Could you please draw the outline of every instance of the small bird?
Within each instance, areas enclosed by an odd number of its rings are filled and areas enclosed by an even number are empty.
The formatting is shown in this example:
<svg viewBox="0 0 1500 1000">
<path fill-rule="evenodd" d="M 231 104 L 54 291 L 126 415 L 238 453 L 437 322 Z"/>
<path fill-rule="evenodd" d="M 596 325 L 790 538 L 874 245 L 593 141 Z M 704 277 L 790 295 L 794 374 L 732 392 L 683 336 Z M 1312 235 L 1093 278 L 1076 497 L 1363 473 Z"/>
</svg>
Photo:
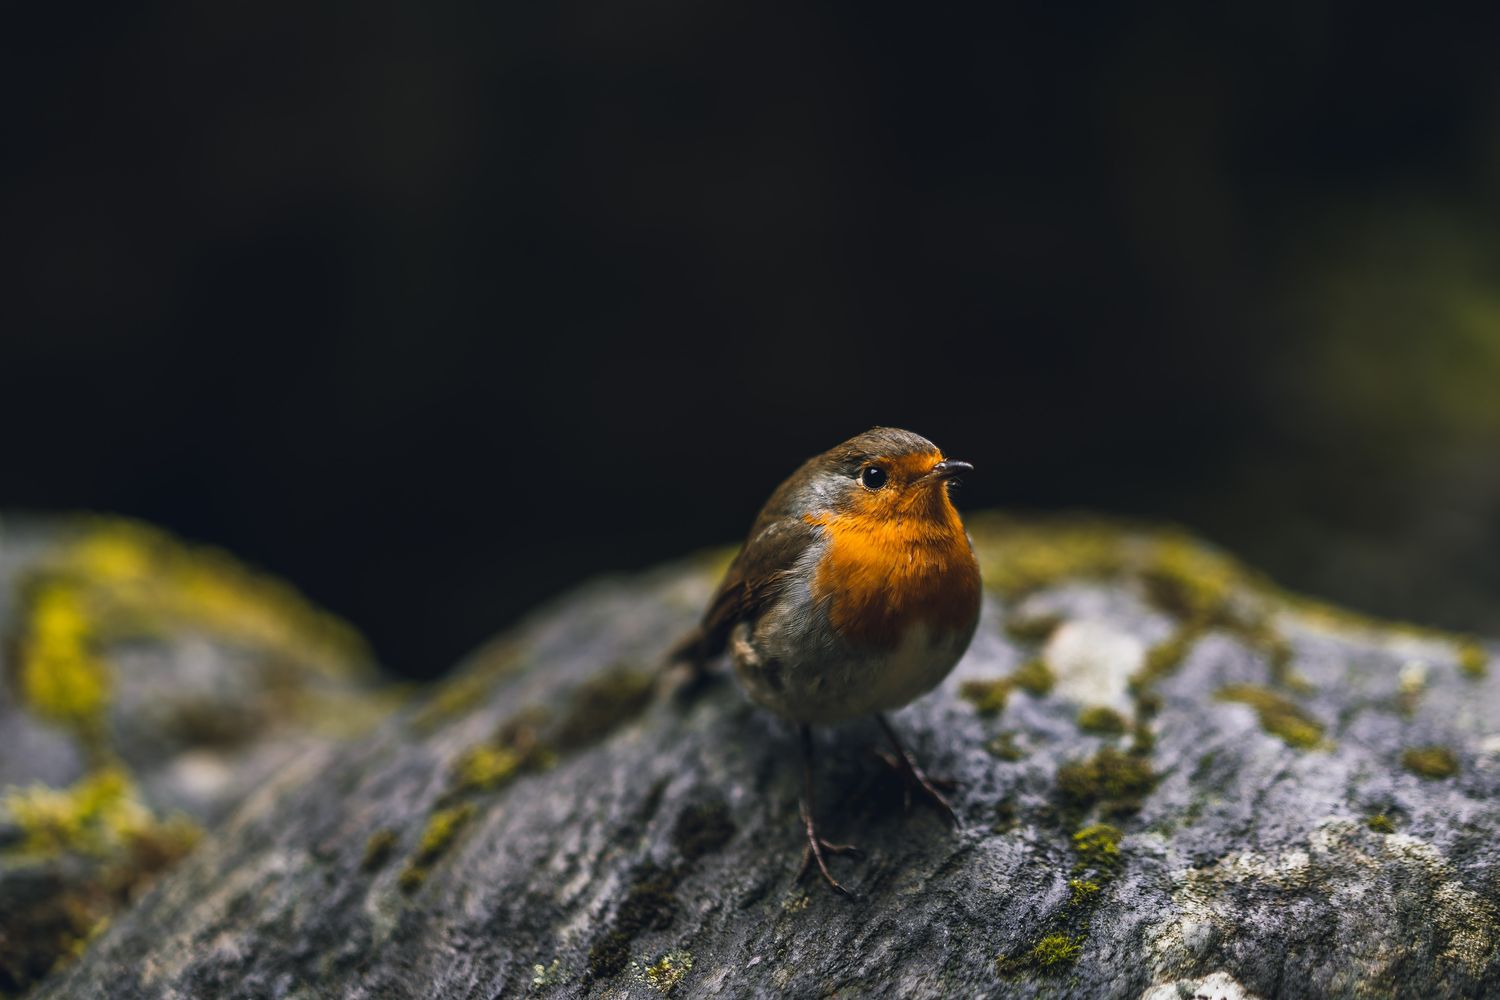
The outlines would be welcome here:
<svg viewBox="0 0 1500 1000">
<path fill-rule="evenodd" d="M 952 808 L 903 745 L 882 713 L 905 705 L 937 686 L 950 672 L 973 639 L 982 599 L 979 567 L 969 537 L 948 493 L 955 476 L 972 470 L 970 463 L 948 459 L 931 441 L 904 429 L 874 428 L 808 460 L 771 494 L 708 606 L 699 626 L 674 649 L 673 660 L 690 663 L 700 674 L 727 646 L 740 684 L 751 699 L 799 727 L 804 781 L 801 814 L 807 840 L 799 880 L 813 860 L 832 889 L 848 893 L 829 871 L 825 855 L 857 852 L 850 846 L 829 843 L 819 835 L 814 813 L 812 726 L 874 714 L 895 752 L 884 758 L 905 777 L 907 805 L 914 787 L 957 825 Z"/>
</svg>

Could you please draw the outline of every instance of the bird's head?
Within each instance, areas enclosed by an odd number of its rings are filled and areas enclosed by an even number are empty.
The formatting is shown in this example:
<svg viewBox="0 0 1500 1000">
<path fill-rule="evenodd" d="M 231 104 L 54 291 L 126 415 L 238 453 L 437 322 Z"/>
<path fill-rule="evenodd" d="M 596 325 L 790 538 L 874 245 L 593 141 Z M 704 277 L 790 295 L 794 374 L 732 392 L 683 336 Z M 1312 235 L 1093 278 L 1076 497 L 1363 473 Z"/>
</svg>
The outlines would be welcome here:
<svg viewBox="0 0 1500 1000">
<path fill-rule="evenodd" d="M 956 516 L 947 492 L 957 476 L 972 470 L 970 463 L 947 458 L 931 441 L 910 431 L 893 428 L 874 428 L 829 450 L 810 463 L 813 490 L 823 506 L 840 515 L 851 515 L 870 520 L 928 518 L 947 523 Z"/>
</svg>

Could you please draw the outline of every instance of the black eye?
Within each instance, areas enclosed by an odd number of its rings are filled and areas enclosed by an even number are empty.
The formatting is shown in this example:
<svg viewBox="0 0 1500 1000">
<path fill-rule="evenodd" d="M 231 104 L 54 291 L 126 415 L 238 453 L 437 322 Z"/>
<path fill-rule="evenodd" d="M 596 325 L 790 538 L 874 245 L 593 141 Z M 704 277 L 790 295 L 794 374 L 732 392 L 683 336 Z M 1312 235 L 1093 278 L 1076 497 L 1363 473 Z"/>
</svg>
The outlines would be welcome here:
<svg viewBox="0 0 1500 1000">
<path fill-rule="evenodd" d="M 887 481 L 887 472 L 879 466 L 868 466 L 861 471 L 860 478 L 861 484 L 870 490 L 877 490 L 883 487 Z"/>
</svg>

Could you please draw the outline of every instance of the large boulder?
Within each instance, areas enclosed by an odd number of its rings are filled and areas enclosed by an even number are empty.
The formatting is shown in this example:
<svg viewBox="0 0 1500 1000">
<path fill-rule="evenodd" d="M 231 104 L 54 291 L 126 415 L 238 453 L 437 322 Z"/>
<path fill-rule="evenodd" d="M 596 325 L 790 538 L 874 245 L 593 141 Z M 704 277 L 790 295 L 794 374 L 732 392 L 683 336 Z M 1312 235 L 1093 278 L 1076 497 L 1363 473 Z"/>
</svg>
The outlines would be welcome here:
<svg viewBox="0 0 1500 1000">
<path fill-rule="evenodd" d="M 82 948 L 112 914 L 185 853 L 248 792 L 308 749 L 343 740 L 369 727 L 391 703 L 373 691 L 375 678 L 365 646 L 349 627 L 307 604 L 290 589 L 214 550 L 187 546 L 148 526 L 115 518 L 7 519 L 0 523 L 0 634 L 6 654 L 0 666 L 0 996 L 20 990 Z"/>
<path fill-rule="evenodd" d="M 904 814 L 901 787 L 869 751 L 879 734 L 866 722 L 821 732 L 818 784 L 826 833 L 861 845 L 865 855 L 832 862 L 855 899 L 794 878 L 800 854 L 796 742 L 786 726 L 750 704 L 727 679 L 696 689 L 656 683 L 661 653 L 696 617 L 724 564 L 714 557 L 581 587 L 483 649 L 438 690 L 355 743 L 314 745 L 274 775 L 219 830 L 40 989 L 39 997 L 354 997 L 983 995 L 1176 998 L 1494 995 L 1500 992 L 1500 684 L 1492 646 L 1419 629 L 1375 623 L 1281 593 L 1218 552 L 1175 533 L 1090 521 L 1022 522 L 984 515 L 971 521 L 989 589 L 974 646 L 943 687 L 894 717 L 931 772 L 953 779 L 958 831 L 927 810 Z"/>
</svg>

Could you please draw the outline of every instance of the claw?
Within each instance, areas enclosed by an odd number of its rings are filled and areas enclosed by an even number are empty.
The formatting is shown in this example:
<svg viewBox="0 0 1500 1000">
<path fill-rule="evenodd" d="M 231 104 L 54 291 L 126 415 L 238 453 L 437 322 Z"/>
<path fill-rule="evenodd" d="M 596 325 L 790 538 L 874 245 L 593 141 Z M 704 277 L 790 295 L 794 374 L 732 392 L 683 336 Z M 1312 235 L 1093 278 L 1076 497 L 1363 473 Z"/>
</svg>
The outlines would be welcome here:
<svg viewBox="0 0 1500 1000">
<path fill-rule="evenodd" d="M 903 797 L 905 810 L 909 813 L 914 788 L 947 819 L 952 826 L 961 829 L 962 823 L 948 800 L 939 790 L 940 785 L 953 786 L 952 781 L 934 780 L 929 778 L 902 744 L 884 716 L 876 715 L 877 719 L 892 745 L 894 752 L 876 751 L 877 755 L 889 766 L 898 772 L 903 778 Z"/>
<path fill-rule="evenodd" d="M 826 883 L 839 894 L 852 897 L 852 893 L 832 876 L 825 858 L 825 853 L 834 855 L 859 854 L 860 850 L 852 845 L 830 843 L 818 833 L 814 818 L 812 769 L 813 747 L 810 731 L 807 726 L 803 726 L 800 732 L 803 758 L 804 794 L 799 806 L 806 836 L 802 860 L 796 879 L 800 882 L 814 860 Z"/>
</svg>

